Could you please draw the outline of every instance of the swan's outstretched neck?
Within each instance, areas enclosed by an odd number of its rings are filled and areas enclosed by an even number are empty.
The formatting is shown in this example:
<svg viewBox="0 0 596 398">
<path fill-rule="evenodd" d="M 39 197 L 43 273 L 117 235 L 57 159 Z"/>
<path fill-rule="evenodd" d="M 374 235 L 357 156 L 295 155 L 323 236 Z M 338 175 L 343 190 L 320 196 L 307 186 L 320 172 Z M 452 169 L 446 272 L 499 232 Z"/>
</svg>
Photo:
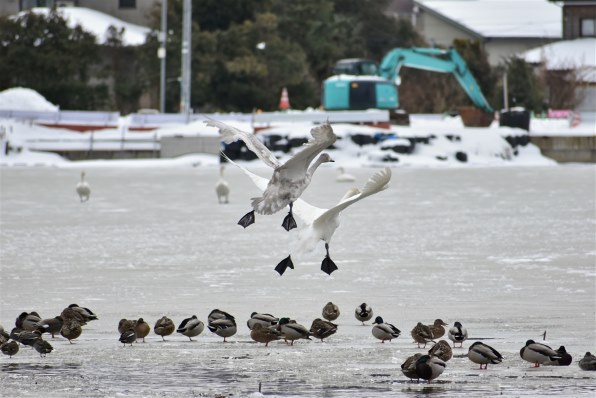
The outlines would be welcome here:
<svg viewBox="0 0 596 398">
<path fill-rule="evenodd" d="M 330 162 L 334 162 L 334 160 L 327 154 L 321 154 L 312 165 L 308 168 L 307 173 L 308 176 L 312 176 L 318 167 L 323 163 Z"/>
</svg>

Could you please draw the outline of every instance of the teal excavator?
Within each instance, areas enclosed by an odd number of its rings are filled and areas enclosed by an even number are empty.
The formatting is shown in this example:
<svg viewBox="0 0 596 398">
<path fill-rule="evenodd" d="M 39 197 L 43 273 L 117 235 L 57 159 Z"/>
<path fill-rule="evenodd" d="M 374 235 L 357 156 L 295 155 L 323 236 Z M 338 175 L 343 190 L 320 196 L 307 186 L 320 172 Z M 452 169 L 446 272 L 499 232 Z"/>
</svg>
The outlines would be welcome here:
<svg viewBox="0 0 596 398">
<path fill-rule="evenodd" d="M 486 112 L 493 112 L 492 108 L 487 101 L 463 59 L 455 49 L 421 48 L 395 48 L 386 54 L 379 67 L 374 61 L 365 59 L 346 59 L 338 61 L 334 70 L 334 75 L 324 81 L 323 92 L 323 108 L 327 110 L 361 110 L 373 108 L 394 110 L 399 107 L 398 88 L 400 81 L 399 72 L 402 67 L 408 67 L 442 73 L 452 73 L 476 107 Z"/>
</svg>

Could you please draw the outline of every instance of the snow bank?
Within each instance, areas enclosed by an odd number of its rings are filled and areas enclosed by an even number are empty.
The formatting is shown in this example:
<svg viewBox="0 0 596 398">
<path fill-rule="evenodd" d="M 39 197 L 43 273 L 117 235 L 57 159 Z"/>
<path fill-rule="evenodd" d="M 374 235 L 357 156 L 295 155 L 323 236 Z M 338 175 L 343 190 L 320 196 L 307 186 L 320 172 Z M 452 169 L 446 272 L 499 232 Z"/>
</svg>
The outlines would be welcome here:
<svg viewBox="0 0 596 398">
<path fill-rule="evenodd" d="M 0 92 L 0 110 L 12 110 L 35 111 L 58 111 L 59 107 L 49 102 L 40 94 L 34 90 L 28 88 L 18 87 L 14 87 Z"/>
</svg>

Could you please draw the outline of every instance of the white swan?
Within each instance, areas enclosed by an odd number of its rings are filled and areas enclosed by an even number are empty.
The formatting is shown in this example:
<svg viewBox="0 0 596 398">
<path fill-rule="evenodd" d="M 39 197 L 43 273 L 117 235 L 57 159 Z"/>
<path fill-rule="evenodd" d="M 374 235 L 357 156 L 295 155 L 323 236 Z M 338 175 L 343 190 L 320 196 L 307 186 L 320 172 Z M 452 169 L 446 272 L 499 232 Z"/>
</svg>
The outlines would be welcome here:
<svg viewBox="0 0 596 398">
<path fill-rule="evenodd" d="M 220 167 L 220 177 L 216 184 L 215 189 L 218 199 L 219 204 L 225 204 L 229 203 L 229 194 L 230 190 L 228 182 L 223 177 L 225 165 L 224 167 L 223 163 Z"/>
<path fill-rule="evenodd" d="M 358 188 L 351 188 L 336 205 L 329 209 L 323 209 L 311 205 L 302 199 L 294 201 L 294 211 L 297 217 L 301 219 L 303 225 L 300 230 L 298 241 L 298 252 L 304 253 L 315 249 L 319 241 L 325 241 L 326 255 L 321 264 L 321 270 L 329 275 L 338 268 L 329 256 L 329 245 L 332 237 L 340 222 L 340 215 L 341 211 L 353 204 L 367 197 L 386 189 L 391 178 L 391 171 L 388 167 L 371 175 L 361 192 Z M 240 168 L 245 174 L 249 176 L 259 189 L 265 190 L 267 186 L 267 180 L 258 176 L 232 161 L 228 161 Z M 290 254 L 276 266 L 275 269 L 281 276 L 288 267 L 294 268 Z"/>
<path fill-rule="evenodd" d="M 328 123 L 320 125 L 310 130 L 313 138 L 304 145 L 303 149 L 283 164 L 279 161 L 259 139 L 253 134 L 242 131 L 219 121 L 209 119 L 204 122 L 209 126 L 218 128 L 224 142 L 229 143 L 240 140 L 266 164 L 275 170 L 264 191 L 262 197 L 252 198 L 252 204 L 253 210 L 241 218 L 238 223 L 245 228 L 255 222 L 255 213 L 268 215 L 276 213 L 289 204 L 290 210 L 281 225 L 288 231 L 297 227 L 292 213 L 293 205 L 310 183 L 312 176 L 320 164 L 334 161 L 327 153 L 321 153 L 312 166 L 311 163 L 317 155 L 336 141 L 337 137 Z"/>
<path fill-rule="evenodd" d="M 339 182 L 355 182 L 356 178 L 353 175 L 346 173 L 343 167 L 339 167 L 338 169 L 339 173 L 336 178 L 336 181 Z"/>
<path fill-rule="evenodd" d="M 76 187 L 76 191 L 79 196 L 81 202 L 84 202 L 89 200 L 90 194 L 91 192 L 89 184 L 85 181 L 85 171 L 81 172 L 81 180 L 77 183 Z"/>
</svg>

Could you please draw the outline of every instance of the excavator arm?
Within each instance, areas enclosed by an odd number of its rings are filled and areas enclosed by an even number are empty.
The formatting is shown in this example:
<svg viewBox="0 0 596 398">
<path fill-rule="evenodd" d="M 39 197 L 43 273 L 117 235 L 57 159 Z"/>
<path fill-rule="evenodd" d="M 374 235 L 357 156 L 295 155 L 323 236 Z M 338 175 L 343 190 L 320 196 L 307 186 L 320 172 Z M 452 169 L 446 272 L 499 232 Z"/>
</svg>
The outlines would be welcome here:
<svg viewBox="0 0 596 398">
<path fill-rule="evenodd" d="M 383 78 L 399 84 L 399 73 L 402 66 L 442 73 L 452 73 L 467 94 L 475 106 L 487 112 L 493 112 L 493 110 L 482 93 L 476 81 L 468 68 L 466 63 L 455 49 L 450 49 L 446 50 L 435 48 L 414 48 L 410 49 L 396 48 L 387 53 L 380 64 L 379 71 L 379 75 Z"/>
</svg>

